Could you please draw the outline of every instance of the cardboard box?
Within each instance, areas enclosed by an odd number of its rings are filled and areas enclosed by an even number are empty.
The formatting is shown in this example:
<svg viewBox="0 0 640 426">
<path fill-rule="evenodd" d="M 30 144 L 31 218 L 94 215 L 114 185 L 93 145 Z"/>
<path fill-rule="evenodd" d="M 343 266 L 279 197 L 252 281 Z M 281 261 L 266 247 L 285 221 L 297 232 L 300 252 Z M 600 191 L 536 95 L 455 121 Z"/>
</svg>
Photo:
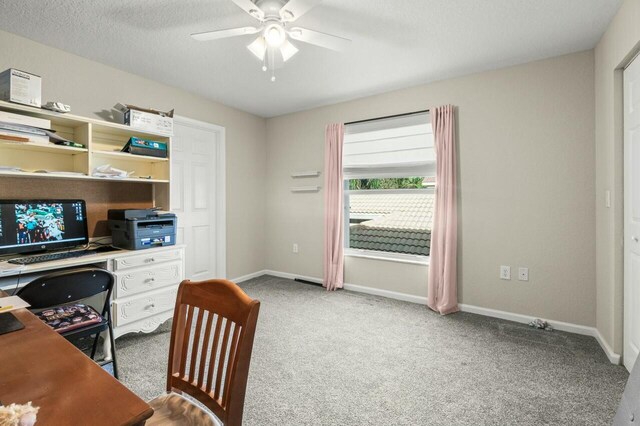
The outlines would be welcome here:
<svg viewBox="0 0 640 426">
<path fill-rule="evenodd" d="M 153 109 L 147 109 L 125 104 L 118 103 L 114 108 L 123 113 L 124 117 L 123 123 L 132 127 L 140 130 L 169 135 L 173 135 L 173 116 L 174 110 L 167 112 L 158 111 Z"/>
<path fill-rule="evenodd" d="M 8 69 L 0 74 L 0 99 L 3 100 L 26 105 L 41 108 L 41 77 L 30 73 L 14 69 Z"/>
</svg>

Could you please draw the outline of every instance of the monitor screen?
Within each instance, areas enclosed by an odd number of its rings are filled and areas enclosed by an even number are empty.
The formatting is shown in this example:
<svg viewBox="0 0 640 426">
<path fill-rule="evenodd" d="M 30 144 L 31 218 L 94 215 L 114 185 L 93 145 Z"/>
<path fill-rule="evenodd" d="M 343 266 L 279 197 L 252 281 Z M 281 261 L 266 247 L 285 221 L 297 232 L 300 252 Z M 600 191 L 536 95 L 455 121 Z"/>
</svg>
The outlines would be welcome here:
<svg viewBox="0 0 640 426">
<path fill-rule="evenodd" d="M 10 254 L 52 250 L 83 245 L 88 243 L 86 212 L 86 206 L 84 200 L 0 200 L 0 254 Z"/>
</svg>

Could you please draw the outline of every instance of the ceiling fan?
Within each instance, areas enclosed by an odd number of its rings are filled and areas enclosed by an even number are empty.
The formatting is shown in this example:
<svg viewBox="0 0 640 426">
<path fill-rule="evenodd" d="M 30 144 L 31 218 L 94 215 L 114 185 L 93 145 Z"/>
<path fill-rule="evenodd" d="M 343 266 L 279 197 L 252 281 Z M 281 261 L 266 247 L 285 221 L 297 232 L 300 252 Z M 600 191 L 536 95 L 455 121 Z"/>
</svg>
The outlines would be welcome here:
<svg viewBox="0 0 640 426">
<path fill-rule="evenodd" d="M 299 50 L 290 40 L 298 41 L 337 51 L 344 49 L 352 42 L 348 39 L 300 27 L 289 27 L 292 23 L 311 9 L 323 1 L 320 0 L 231 0 L 260 23 L 256 26 L 251 26 L 190 34 L 193 39 L 201 41 L 207 41 L 239 36 L 259 34 L 257 38 L 246 47 L 262 62 L 263 71 L 271 70 L 271 81 L 275 81 L 275 75 L 274 70 L 293 57 Z"/>
</svg>

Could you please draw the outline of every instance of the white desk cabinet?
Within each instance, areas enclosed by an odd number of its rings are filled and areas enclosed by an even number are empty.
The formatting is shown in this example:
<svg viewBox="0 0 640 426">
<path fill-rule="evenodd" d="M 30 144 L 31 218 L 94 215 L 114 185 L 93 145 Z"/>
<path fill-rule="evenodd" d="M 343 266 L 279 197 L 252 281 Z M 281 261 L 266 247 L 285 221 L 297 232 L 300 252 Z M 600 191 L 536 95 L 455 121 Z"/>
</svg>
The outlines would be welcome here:
<svg viewBox="0 0 640 426">
<path fill-rule="evenodd" d="M 90 266 L 104 268 L 112 272 L 116 279 L 112 295 L 112 310 L 115 339 L 130 332 L 151 332 L 172 317 L 179 283 L 185 278 L 184 256 L 185 256 L 184 246 L 177 245 L 136 251 L 121 250 L 94 255 L 28 265 L 22 270 L 1 271 L 3 262 L 0 261 L 0 288 L 11 293 L 37 277 L 62 269 Z M 108 338 L 104 341 L 108 346 Z M 102 304 L 96 302 L 96 307 Z"/>
<path fill-rule="evenodd" d="M 178 285 L 184 278 L 184 248 L 176 246 L 133 252 L 128 252 L 113 257 L 110 261 L 109 268 L 116 278 L 112 299 L 112 312 L 114 324 L 114 337 L 117 338 L 127 333 L 134 332 L 152 332 L 173 315 Z"/>
</svg>

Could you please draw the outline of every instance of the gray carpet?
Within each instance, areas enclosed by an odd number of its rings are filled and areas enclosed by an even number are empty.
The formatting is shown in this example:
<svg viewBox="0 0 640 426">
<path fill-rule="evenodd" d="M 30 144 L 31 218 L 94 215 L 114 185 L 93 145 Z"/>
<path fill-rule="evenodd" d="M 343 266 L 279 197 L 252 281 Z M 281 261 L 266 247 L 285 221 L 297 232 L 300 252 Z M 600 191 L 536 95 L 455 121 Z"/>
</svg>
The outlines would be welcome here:
<svg viewBox="0 0 640 426">
<path fill-rule="evenodd" d="M 623 367 L 611 365 L 594 338 L 555 331 L 538 331 L 521 324 L 464 313 L 442 317 L 419 305 L 345 291 L 328 293 L 318 287 L 265 276 L 240 284 L 249 295 L 260 300 L 261 304 L 244 413 L 244 425 L 602 425 L 611 423 L 628 375 Z M 164 390 L 170 327 L 166 323 L 156 333 L 126 336 L 117 340 L 121 380 L 144 399 L 150 399 Z"/>
</svg>

